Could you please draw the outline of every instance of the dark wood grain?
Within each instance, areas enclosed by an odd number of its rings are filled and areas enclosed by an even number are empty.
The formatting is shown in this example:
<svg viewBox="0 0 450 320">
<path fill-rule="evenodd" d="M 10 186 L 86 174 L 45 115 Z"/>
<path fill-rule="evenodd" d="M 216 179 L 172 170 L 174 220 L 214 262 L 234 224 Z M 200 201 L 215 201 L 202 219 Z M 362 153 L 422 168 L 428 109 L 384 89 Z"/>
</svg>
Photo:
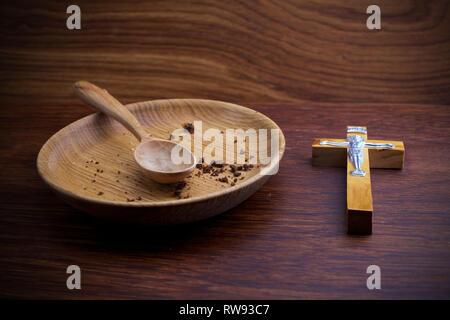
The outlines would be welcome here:
<svg viewBox="0 0 450 320">
<path fill-rule="evenodd" d="M 77 80 L 86 79 L 108 88 L 127 103 L 151 98 L 207 98 L 232 102 L 281 101 L 361 102 L 450 104 L 450 2 L 443 0 L 380 0 L 375 3 L 381 7 L 382 31 L 373 31 L 366 29 L 366 8 L 374 2 L 370 0 L 270 1 L 163 1 L 76 1 L 82 12 L 82 30 L 68 31 L 66 25 L 68 1 L 17 1 L 2 2 L 0 21 L 0 66 L 2 70 L 0 92 L 4 104 L 14 99 L 22 101 L 35 98 L 67 101 L 71 94 L 70 85 Z"/>
<path fill-rule="evenodd" d="M 274 298 L 450 298 L 450 120 L 450 109 L 445 106 L 432 105 L 320 104 L 315 103 L 275 104 L 249 104 L 255 109 L 269 116 L 279 124 L 286 136 L 287 148 L 279 173 L 245 203 L 219 217 L 196 224 L 164 230 L 144 229 L 105 224 L 71 208 L 55 197 L 39 178 L 35 168 L 35 159 L 40 147 L 52 133 L 89 112 L 81 103 L 42 105 L 40 101 L 29 101 L 1 112 L 0 123 L 2 130 L 0 166 L 0 239 L 1 243 L 0 268 L 0 293 L 2 297 L 33 298 Z M 373 236 L 349 236 L 346 232 L 345 206 L 346 192 L 346 174 L 343 168 L 312 167 L 311 162 L 311 143 L 315 137 L 345 137 L 345 126 L 350 123 L 368 126 L 371 139 L 404 140 L 406 148 L 405 168 L 401 170 L 371 169 L 374 205 Z M 366 267 L 372 264 L 380 265 L 382 274 L 382 291 L 369 291 L 366 287 Z M 66 267 L 72 263 L 82 268 L 82 290 L 66 290 Z"/>
<path fill-rule="evenodd" d="M 68 31 L 65 27 L 67 2 L 55 1 L 11 1 L 0 6 L 0 151 L 0 297 L 19 298 L 441 298 L 450 298 L 450 41 L 450 7 L 448 1 L 376 1 L 382 11 L 382 31 L 367 31 L 365 10 L 373 1 L 136 1 L 81 1 L 82 31 Z M 104 224 L 64 204 L 40 181 L 34 164 L 40 147 L 57 130 L 91 112 L 72 95 L 71 84 L 81 78 L 100 84 L 125 103 L 160 98 L 208 98 L 240 103 L 254 108 L 275 120 L 284 131 L 288 145 L 279 173 L 248 201 L 219 217 L 193 225 L 165 230 L 140 229 Z M 374 206 L 373 236 L 352 236 L 346 235 L 345 200 L 345 169 L 311 167 L 311 142 L 316 137 L 343 137 L 348 124 L 368 126 L 371 139 L 404 140 L 406 148 L 405 168 L 401 171 L 375 169 L 371 171 Z M 366 287 L 366 267 L 374 263 L 382 267 L 382 291 L 369 291 Z M 82 268 L 82 291 L 66 290 L 66 269 L 72 263 Z"/>
</svg>

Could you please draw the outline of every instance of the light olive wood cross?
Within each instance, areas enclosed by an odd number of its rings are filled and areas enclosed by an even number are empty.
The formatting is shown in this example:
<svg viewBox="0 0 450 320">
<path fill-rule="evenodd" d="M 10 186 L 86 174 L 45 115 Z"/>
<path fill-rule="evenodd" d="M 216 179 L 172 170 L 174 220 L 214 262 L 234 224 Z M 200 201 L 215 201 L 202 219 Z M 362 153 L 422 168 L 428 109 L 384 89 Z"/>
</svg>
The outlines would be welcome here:
<svg viewBox="0 0 450 320">
<path fill-rule="evenodd" d="M 361 234 L 372 234 L 372 217 L 373 209 L 370 176 L 370 168 L 403 169 L 405 151 L 403 142 L 399 141 L 393 141 L 367 140 L 367 131 L 366 127 L 361 127 L 347 126 L 347 140 L 341 139 L 314 139 L 312 147 L 312 162 L 314 166 L 322 166 L 343 167 L 347 164 L 347 221 L 348 233 Z"/>
</svg>

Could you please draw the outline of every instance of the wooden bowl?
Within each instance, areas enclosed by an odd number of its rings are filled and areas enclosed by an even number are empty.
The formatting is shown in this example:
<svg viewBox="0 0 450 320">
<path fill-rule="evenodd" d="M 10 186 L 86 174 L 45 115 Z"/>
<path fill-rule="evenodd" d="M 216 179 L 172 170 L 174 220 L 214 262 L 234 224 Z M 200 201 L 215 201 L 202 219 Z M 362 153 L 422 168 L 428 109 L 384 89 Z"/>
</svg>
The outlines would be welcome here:
<svg viewBox="0 0 450 320">
<path fill-rule="evenodd" d="M 139 143 L 124 127 L 113 119 L 102 114 L 92 114 L 70 124 L 51 137 L 40 150 L 37 160 L 37 168 L 42 179 L 60 196 L 68 203 L 77 208 L 98 217 L 116 221 L 152 225 L 165 225 L 178 224 L 196 221 L 217 215 L 237 205 L 249 197 L 261 187 L 270 176 L 260 174 L 262 166 L 256 165 L 248 171 L 241 171 L 234 186 L 230 185 L 234 176 L 226 165 L 224 172 L 215 177 L 198 168 L 186 179 L 187 185 L 177 195 L 175 185 L 165 185 L 159 184 L 143 176 L 133 157 L 133 148 Z M 154 137 L 169 139 L 172 132 L 176 129 L 182 128 L 185 123 L 193 123 L 198 120 L 202 120 L 203 132 L 209 128 L 216 128 L 225 132 L 226 128 L 235 129 L 279 129 L 273 121 L 259 112 L 234 104 L 217 101 L 193 99 L 175 99 L 143 102 L 127 105 L 130 110 Z M 281 160 L 285 147 L 284 135 L 280 130 L 279 147 Z M 220 182 L 218 178 L 228 176 L 228 183 Z M 202 141 L 203 148 L 212 142 Z M 279 165 L 272 162 L 268 167 Z M 245 155 L 248 159 L 248 147 Z"/>
</svg>

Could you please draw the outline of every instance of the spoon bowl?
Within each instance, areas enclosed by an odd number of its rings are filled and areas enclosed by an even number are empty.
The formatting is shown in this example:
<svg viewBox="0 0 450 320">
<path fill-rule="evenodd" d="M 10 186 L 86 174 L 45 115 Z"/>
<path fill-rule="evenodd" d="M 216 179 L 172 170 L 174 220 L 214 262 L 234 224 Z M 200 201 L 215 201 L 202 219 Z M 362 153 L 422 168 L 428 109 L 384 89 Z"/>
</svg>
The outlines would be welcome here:
<svg viewBox="0 0 450 320">
<path fill-rule="evenodd" d="M 184 147 L 173 142 L 159 139 L 152 139 L 150 140 L 145 140 L 138 145 L 134 152 L 134 158 L 135 160 L 143 170 L 143 172 L 146 176 L 155 181 L 164 184 L 177 182 L 182 180 L 194 170 L 196 161 L 194 155 Z M 181 155 L 185 155 L 184 159 Z M 178 156 L 180 158 L 173 159 Z"/>
<path fill-rule="evenodd" d="M 75 92 L 79 97 L 83 101 L 98 111 L 102 112 L 112 117 L 123 125 L 140 141 L 139 145 L 135 148 L 134 159 L 147 177 L 159 183 L 166 184 L 174 183 L 182 180 L 194 170 L 196 163 L 195 157 L 191 151 L 180 145 L 171 141 L 154 138 L 145 130 L 131 112 L 116 99 L 105 90 L 98 87 L 93 84 L 86 81 L 77 81 L 73 87 Z"/>
</svg>

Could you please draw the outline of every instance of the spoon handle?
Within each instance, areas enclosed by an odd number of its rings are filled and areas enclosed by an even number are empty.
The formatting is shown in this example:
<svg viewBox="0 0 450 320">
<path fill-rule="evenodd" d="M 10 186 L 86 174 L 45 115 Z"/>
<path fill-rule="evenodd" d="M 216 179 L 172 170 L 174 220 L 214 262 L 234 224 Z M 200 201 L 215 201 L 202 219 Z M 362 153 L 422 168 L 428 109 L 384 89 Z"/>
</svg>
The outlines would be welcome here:
<svg viewBox="0 0 450 320">
<path fill-rule="evenodd" d="M 95 109 L 112 117 L 123 125 L 140 141 L 149 136 L 149 135 L 144 129 L 133 114 L 115 98 L 105 90 L 100 88 L 89 82 L 85 81 L 78 81 L 73 86 L 75 92 L 80 99 Z"/>
</svg>

